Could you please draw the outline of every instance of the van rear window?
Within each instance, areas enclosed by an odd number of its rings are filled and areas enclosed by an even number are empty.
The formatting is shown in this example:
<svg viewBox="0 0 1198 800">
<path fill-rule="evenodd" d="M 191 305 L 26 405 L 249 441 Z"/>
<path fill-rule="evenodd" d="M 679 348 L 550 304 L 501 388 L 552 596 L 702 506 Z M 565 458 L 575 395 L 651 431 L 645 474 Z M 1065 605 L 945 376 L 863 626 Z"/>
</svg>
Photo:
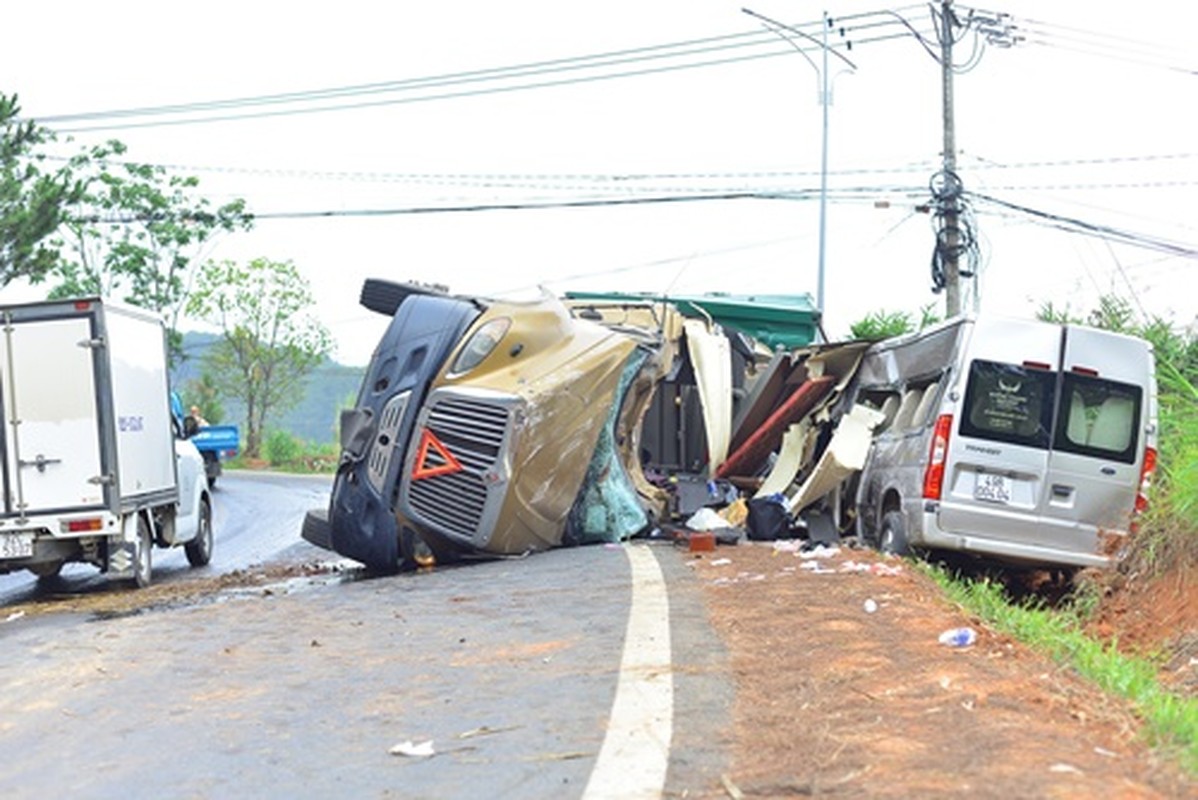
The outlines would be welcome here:
<svg viewBox="0 0 1198 800">
<path fill-rule="evenodd" d="M 959 430 L 963 436 L 1023 445 L 1045 449 L 1049 446 L 1054 392 L 1055 372 L 978 359 L 971 363 L 964 401 L 964 412 Z"/>
<path fill-rule="evenodd" d="M 1130 464 L 1135 462 L 1142 394 L 1141 387 L 1073 373 L 1065 373 L 1062 384 L 1062 406 L 1053 447 L 1063 451 L 1115 460 Z"/>
</svg>

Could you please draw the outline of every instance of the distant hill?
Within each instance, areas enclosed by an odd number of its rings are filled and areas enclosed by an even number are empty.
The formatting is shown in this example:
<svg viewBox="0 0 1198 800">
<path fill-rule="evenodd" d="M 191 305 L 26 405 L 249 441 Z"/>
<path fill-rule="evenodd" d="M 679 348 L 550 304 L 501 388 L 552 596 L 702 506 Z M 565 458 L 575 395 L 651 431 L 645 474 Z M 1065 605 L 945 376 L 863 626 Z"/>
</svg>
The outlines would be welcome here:
<svg viewBox="0 0 1198 800">
<path fill-rule="evenodd" d="M 366 367 L 351 367 L 327 360 L 314 370 L 305 383 L 303 396 L 296 404 L 268 420 L 267 429 L 282 429 L 301 439 L 318 444 L 336 442 L 338 437 L 337 424 L 341 409 L 353 406 Z M 184 334 L 183 345 L 185 360 L 172 371 L 172 385 L 185 395 L 188 383 L 200 377 L 203 355 L 219 337 L 212 334 L 189 332 Z M 231 398 L 222 398 L 225 414 L 221 422 L 244 425 L 244 405 Z"/>
</svg>

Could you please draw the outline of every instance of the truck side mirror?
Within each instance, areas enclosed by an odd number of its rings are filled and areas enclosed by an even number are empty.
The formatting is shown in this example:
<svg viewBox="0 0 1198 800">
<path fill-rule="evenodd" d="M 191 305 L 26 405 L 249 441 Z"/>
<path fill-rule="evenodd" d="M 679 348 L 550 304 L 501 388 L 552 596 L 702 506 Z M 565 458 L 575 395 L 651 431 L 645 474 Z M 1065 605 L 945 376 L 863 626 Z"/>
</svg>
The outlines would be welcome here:
<svg viewBox="0 0 1198 800">
<path fill-rule="evenodd" d="M 199 426 L 195 417 L 188 415 L 183 419 L 183 430 L 184 438 L 190 438 L 198 432 Z"/>
</svg>

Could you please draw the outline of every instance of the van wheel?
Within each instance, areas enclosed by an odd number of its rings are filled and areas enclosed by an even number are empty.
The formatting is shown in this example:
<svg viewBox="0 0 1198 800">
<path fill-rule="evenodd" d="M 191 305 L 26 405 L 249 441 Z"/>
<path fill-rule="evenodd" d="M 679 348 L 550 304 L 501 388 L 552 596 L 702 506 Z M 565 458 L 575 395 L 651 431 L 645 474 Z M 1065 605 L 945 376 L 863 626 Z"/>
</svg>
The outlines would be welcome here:
<svg viewBox="0 0 1198 800">
<path fill-rule="evenodd" d="M 901 556 L 910 555 L 910 549 L 905 528 L 905 519 L 901 511 L 887 511 L 883 517 L 879 538 L 878 549 L 883 553 Z"/>
<path fill-rule="evenodd" d="M 210 562 L 213 546 L 212 515 L 210 505 L 207 500 L 202 499 L 200 505 L 198 526 L 196 537 L 191 541 L 186 543 L 184 547 L 187 560 L 192 567 L 204 567 Z"/>
</svg>

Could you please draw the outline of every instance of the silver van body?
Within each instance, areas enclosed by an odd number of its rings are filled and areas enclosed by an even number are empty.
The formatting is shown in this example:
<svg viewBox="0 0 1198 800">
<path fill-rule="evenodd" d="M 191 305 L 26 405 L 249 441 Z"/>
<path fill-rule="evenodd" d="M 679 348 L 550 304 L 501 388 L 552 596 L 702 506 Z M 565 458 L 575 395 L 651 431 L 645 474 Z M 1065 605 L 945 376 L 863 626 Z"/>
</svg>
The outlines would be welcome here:
<svg viewBox="0 0 1198 800">
<path fill-rule="evenodd" d="M 1135 516 L 1146 504 L 1144 494 L 1156 463 L 1157 399 L 1152 345 L 1142 339 L 1081 326 L 1012 319 L 958 317 L 922 332 L 879 342 L 866 351 L 848 399 L 884 411 L 886 420 L 876 429 L 856 493 L 858 535 L 886 550 L 903 552 L 909 547 L 958 551 L 1016 564 L 1059 567 L 1110 566 L 1119 555 Z"/>
</svg>

